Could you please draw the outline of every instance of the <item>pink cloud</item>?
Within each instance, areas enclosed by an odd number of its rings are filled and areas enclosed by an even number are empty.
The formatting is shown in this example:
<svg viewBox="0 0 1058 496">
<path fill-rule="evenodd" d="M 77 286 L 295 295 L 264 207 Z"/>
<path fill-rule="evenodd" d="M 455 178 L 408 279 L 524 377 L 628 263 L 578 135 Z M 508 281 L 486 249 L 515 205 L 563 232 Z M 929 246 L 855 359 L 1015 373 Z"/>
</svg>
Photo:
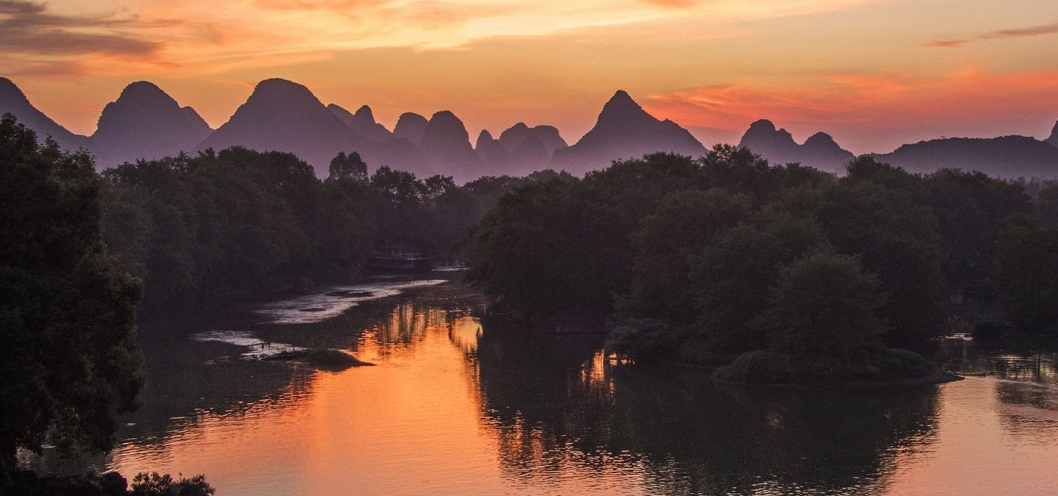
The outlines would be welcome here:
<svg viewBox="0 0 1058 496">
<path fill-rule="evenodd" d="M 980 41 L 1024 37 L 1042 36 L 1058 34 L 1058 23 L 1021 28 L 991 31 L 977 34 L 968 38 L 941 40 L 928 43 L 925 46 L 937 48 L 951 48 L 960 46 L 968 43 Z"/>
<path fill-rule="evenodd" d="M 975 134 L 979 136 L 1032 133 L 1022 128 L 1028 123 L 1053 121 L 1058 115 L 1058 71 L 1009 74 L 996 74 L 967 71 L 935 78 L 860 74 L 831 74 L 806 83 L 785 85 L 748 82 L 704 87 L 669 93 L 649 95 L 644 107 L 659 118 L 669 118 L 682 125 L 742 132 L 755 120 L 765 118 L 805 136 L 821 130 L 833 134 L 843 144 L 850 143 L 855 152 L 882 151 L 908 141 L 933 138 L 943 135 Z"/>
</svg>

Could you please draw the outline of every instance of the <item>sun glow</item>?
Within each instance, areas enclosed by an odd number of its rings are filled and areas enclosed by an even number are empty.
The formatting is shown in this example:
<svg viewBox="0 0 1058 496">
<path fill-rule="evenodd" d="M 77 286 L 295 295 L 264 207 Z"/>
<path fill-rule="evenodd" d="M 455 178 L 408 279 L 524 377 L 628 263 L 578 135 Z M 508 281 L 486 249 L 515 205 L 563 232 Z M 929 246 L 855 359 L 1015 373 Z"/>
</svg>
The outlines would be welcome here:
<svg viewBox="0 0 1058 496">
<path fill-rule="evenodd" d="M 4 27 L 0 65 L 39 109 L 77 133 L 92 134 L 99 112 L 131 81 L 151 80 L 183 104 L 193 106 L 214 127 L 221 125 L 248 95 L 246 86 L 276 76 L 306 84 L 324 100 L 350 109 L 368 103 L 382 122 L 391 127 L 400 113 L 452 110 L 467 123 L 472 135 L 484 127 L 495 134 L 519 121 L 557 125 L 571 143 L 590 127 L 601 105 L 617 88 L 626 90 L 650 110 L 688 127 L 736 138 L 753 119 L 769 118 L 797 133 L 825 130 L 854 151 L 879 151 L 907 141 L 950 135 L 1044 134 L 1058 113 L 1053 77 L 1058 71 L 1058 29 L 1053 9 L 1042 5 L 1012 9 L 982 0 L 962 1 L 954 11 L 946 0 L 909 3 L 895 0 L 597 0 L 532 2 L 463 0 L 238 0 L 233 2 L 114 0 L 100 2 L 15 0 L 0 2 L 0 21 Z"/>
</svg>

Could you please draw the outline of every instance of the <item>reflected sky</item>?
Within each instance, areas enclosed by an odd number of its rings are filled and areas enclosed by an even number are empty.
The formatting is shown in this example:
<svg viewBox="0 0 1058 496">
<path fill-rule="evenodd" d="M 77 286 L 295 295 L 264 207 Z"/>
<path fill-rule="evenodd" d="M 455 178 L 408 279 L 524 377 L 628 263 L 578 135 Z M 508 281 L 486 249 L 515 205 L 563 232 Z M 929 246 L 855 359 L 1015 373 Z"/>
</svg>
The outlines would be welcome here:
<svg viewBox="0 0 1058 496">
<path fill-rule="evenodd" d="M 377 366 L 321 372 L 300 364 L 217 358 L 240 354 L 234 345 L 181 339 L 164 340 L 147 349 L 150 381 L 146 407 L 121 430 L 122 443 L 101 464 L 130 475 L 146 470 L 190 475 L 204 473 L 221 495 L 588 494 L 866 494 L 871 495 L 1058 494 L 1058 384 L 978 376 L 941 386 L 851 391 L 720 386 L 687 372 L 633 370 L 611 362 L 599 351 L 601 336 L 544 334 L 496 317 L 481 318 L 480 300 L 440 302 L 441 286 L 366 307 L 324 325 L 224 325 L 272 340 L 302 345 L 314 334 Z"/>
</svg>

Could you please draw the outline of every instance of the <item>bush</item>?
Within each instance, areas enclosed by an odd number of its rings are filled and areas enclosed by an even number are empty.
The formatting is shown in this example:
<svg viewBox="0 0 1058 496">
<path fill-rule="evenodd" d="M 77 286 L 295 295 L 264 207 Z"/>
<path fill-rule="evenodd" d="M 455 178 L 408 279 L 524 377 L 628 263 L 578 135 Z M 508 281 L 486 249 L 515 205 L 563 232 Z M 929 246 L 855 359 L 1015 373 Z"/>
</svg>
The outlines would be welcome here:
<svg viewBox="0 0 1058 496">
<path fill-rule="evenodd" d="M 129 496 L 213 496 L 216 490 L 205 481 L 205 476 L 201 474 L 188 479 L 182 477 L 178 480 L 174 480 L 169 474 L 161 475 L 157 473 L 139 473 L 134 478 Z"/>
<path fill-rule="evenodd" d="M 664 322 L 654 319 L 632 319 L 612 330 L 605 344 L 606 349 L 634 360 L 641 363 L 655 361 L 671 356 L 681 341 L 680 333 Z"/>
<path fill-rule="evenodd" d="M 821 357 L 813 359 L 772 351 L 758 350 L 742 354 L 731 364 L 717 370 L 713 377 L 722 381 L 764 384 L 821 384 L 851 381 L 886 382 L 898 382 L 925 378 L 936 372 L 935 366 L 925 358 L 909 350 L 872 347 L 861 350 L 858 356 L 845 360 Z"/>
</svg>

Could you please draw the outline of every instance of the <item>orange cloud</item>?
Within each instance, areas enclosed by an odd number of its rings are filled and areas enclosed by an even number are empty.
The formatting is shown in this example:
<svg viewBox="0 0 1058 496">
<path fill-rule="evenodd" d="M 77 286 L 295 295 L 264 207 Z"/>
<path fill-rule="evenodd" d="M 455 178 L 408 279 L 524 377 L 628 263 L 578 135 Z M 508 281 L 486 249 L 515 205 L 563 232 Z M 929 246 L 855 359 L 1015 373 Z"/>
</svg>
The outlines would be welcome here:
<svg viewBox="0 0 1058 496">
<path fill-rule="evenodd" d="M 1037 134 L 1046 130 L 1025 129 L 1030 125 L 1051 122 L 1058 116 L 1058 71 L 1008 74 L 997 74 L 966 71 L 935 78 L 860 74 L 833 74 L 798 84 L 784 85 L 747 82 L 698 88 L 675 92 L 649 95 L 644 107 L 656 116 L 671 119 L 685 126 L 719 129 L 734 133 L 742 133 L 754 120 L 766 118 L 804 137 L 822 129 L 855 152 L 887 151 L 903 143 L 941 135 L 994 136 L 1009 134 Z"/>
<path fill-rule="evenodd" d="M 938 48 L 954 48 L 971 42 L 1012 38 L 1042 36 L 1058 34 L 1058 23 L 1049 24 L 1015 29 L 998 30 L 982 33 L 968 38 L 941 40 L 928 43 L 927 46 Z"/>
</svg>

